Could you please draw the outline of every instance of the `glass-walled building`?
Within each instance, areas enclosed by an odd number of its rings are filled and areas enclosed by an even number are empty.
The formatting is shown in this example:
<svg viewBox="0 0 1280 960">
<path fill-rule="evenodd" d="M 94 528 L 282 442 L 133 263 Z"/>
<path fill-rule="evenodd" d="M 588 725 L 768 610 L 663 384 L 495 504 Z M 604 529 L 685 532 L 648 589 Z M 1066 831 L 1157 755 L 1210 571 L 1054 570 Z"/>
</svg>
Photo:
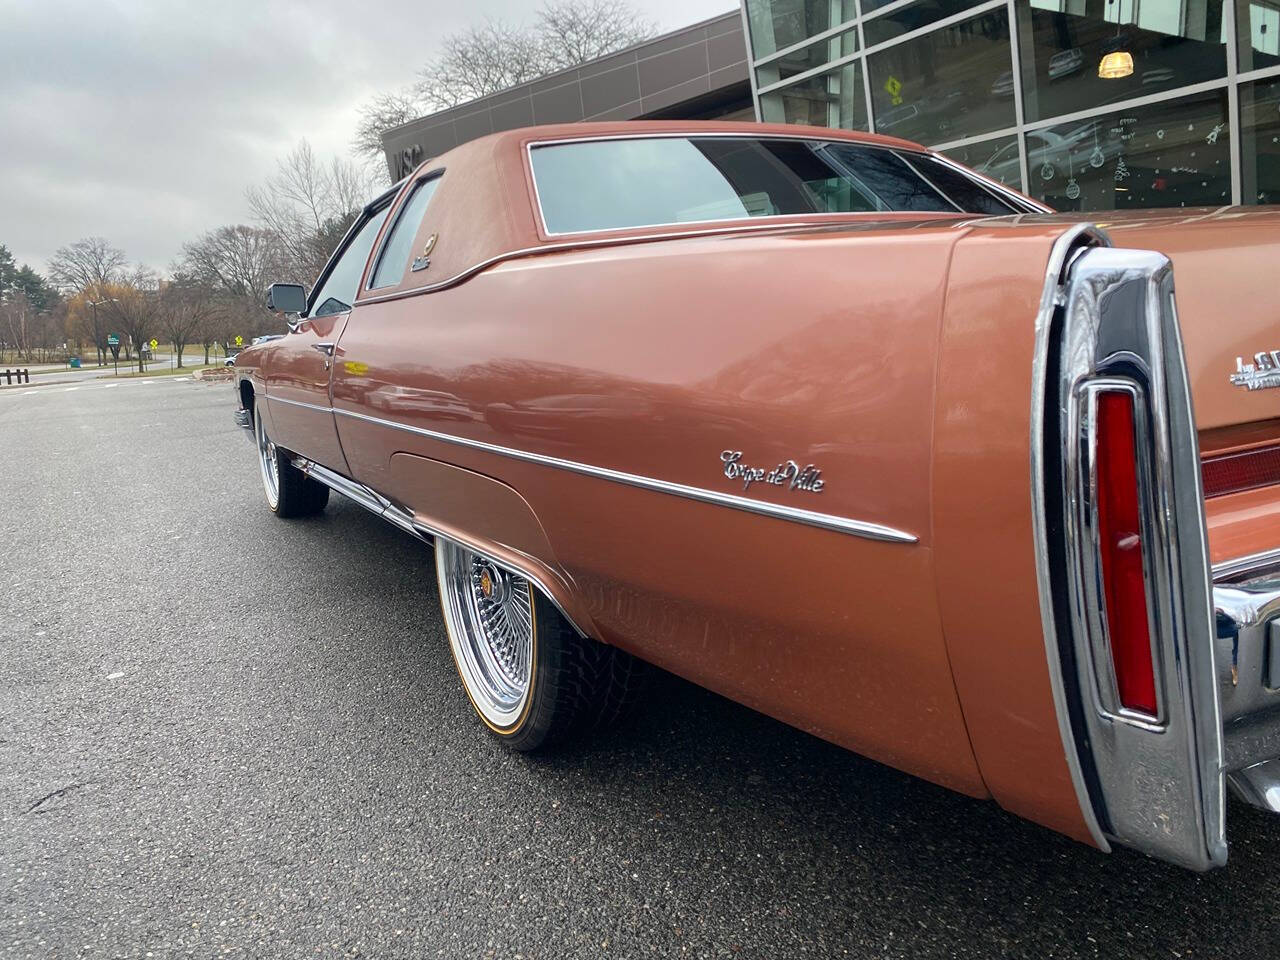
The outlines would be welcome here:
<svg viewBox="0 0 1280 960">
<path fill-rule="evenodd" d="M 1280 203 L 1280 0 L 743 0 L 755 100 L 761 120 L 870 130 L 923 143 L 1062 210 Z"/>
</svg>

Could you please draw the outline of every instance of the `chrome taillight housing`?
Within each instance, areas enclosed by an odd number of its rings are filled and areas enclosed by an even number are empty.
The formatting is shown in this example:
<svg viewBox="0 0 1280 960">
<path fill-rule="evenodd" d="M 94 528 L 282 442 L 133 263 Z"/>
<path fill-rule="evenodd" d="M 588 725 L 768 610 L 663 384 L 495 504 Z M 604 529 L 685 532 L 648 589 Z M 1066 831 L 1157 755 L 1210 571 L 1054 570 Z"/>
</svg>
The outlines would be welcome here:
<svg viewBox="0 0 1280 960">
<path fill-rule="evenodd" d="M 1033 448 L 1033 491 L 1037 498 L 1038 568 L 1047 647 L 1064 740 L 1083 808 L 1101 846 L 1111 839 L 1199 870 L 1225 862 L 1221 723 L 1213 657 L 1213 620 L 1198 446 L 1174 301 L 1172 264 L 1159 253 L 1109 248 L 1101 236 L 1084 234 L 1059 244 L 1056 274 L 1052 265 L 1039 327 Z"/>
</svg>

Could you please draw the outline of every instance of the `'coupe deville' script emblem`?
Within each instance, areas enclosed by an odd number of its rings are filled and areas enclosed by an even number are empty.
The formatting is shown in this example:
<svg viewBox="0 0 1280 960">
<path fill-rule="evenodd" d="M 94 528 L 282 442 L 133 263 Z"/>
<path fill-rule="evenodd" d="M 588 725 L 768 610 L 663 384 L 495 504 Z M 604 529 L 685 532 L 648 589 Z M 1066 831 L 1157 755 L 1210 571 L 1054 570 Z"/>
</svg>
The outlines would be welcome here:
<svg viewBox="0 0 1280 960">
<path fill-rule="evenodd" d="M 1232 384 L 1244 387 L 1250 391 L 1271 388 L 1280 387 L 1280 350 L 1271 350 L 1254 354 L 1253 363 L 1245 363 L 1243 357 L 1237 357 L 1237 371 L 1229 377 Z"/>
<path fill-rule="evenodd" d="M 824 488 L 821 470 L 811 464 L 801 467 L 795 460 L 788 460 L 770 469 L 746 465 L 742 461 L 743 452 L 726 450 L 721 455 L 725 476 L 730 479 L 742 480 L 744 492 L 754 483 L 764 483 L 772 485 L 785 486 L 789 489 L 818 493 Z"/>
</svg>

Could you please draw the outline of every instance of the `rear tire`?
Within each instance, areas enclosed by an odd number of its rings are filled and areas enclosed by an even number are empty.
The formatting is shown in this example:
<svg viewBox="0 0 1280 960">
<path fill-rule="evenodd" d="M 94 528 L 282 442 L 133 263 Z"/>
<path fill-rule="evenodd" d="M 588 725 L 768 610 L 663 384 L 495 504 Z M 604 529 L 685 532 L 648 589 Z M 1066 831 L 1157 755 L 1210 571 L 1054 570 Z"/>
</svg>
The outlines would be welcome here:
<svg viewBox="0 0 1280 960">
<path fill-rule="evenodd" d="M 268 505 L 277 516 L 284 518 L 308 516 L 320 513 L 326 507 L 330 488 L 304 474 L 292 464 L 290 455 L 270 439 L 262 414 L 262 402 L 255 402 L 253 413 L 254 432 L 264 489 Z"/>
<path fill-rule="evenodd" d="M 583 733 L 618 721 L 638 699 L 649 671 L 646 664 L 615 648 L 580 635 L 554 605 L 527 579 L 506 570 L 481 555 L 442 538 L 436 538 L 436 562 L 444 619 L 455 664 L 472 707 L 491 732 L 513 750 L 532 751 L 557 745 Z"/>
</svg>

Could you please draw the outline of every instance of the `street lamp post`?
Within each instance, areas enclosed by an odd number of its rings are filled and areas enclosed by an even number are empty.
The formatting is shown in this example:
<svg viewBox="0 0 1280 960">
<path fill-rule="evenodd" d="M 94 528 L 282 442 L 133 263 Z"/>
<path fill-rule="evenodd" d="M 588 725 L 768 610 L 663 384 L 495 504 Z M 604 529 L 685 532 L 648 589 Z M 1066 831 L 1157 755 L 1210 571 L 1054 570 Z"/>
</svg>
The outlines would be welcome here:
<svg viewBox="0 0 1280 960">
<path fill-rule="evenodd" d="M 94 330 L 96 334 L 99 329 L 97 315 L 97 306 L 108 302 L 119 303 L 118 298 L 104 298 L 103 300 L 97 301 L 89 301 L 94 313 Z M 112 350 L 114 370 L 114 375 L 118 377 L 118 353 L 119 351 L 118 346 Z"/>
</svg>

